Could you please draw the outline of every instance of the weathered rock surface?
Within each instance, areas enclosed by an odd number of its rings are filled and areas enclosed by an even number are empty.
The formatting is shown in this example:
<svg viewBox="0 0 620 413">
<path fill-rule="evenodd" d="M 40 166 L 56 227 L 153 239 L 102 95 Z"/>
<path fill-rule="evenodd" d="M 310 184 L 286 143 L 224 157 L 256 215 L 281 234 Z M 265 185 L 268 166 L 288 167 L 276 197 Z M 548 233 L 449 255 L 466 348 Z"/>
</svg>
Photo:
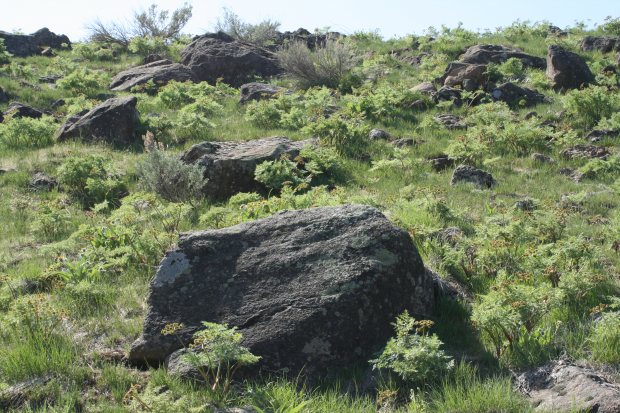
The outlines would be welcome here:
<svg viewBox="0 0 620 413">
<path fill-rule="evenodd" d="M 555 83 L 554 90 L 579 88 L 581 85 L 590 83 L 595 81 L 595 77 L 584 60 L 578 55 L 574 53 L 566 51 L 560 46 L 556 45 L 551 45 L 548 47 L 547 66 L 546 74 L 549 81 Z"/>
<path fill-rule="evenodd" d="M 31 181 L 29 185 L 32 190 L 39 191 L 49 191 L 54 188 L 58 187 L 58 181 L 55 179 L 48 176 L 43 172 L 38 172 L 33 175 Z"/>
<path fill-rule="evenodd" d="M 129 70 L 118 73 L 112 80 L 109 88 L 114 91 L 129 91 L 132 87 L 147 83 L 150 79 L 157 85 L 164 85 L 173 80 L 180 82 L 191 81 L 197 83 L 199 80 L 192 70 L 180 64 L 176 64 L 169 60 L 160 60 L 155 62 L 133 68 Z"/>
<path fill-rule="evenodd" d="M 371 130 L 368 134 L 369 141 L 370 140 L 390 140 L 391 136 L 387 131 L 380 129 L 376 128 Z"/>
<path fill-rule="evenodd" d="M 150 54 L 144 58 L 144 65 L 145 65 L 158 61 L 165 60 L 161 55 L 157 54 Z"/>
<path fill-rule="evenodd" d="M 546 155 L 538 153 L 533 153 L 530 158 L 535 161 L 543 163 L 548 163 L 552 164 L 555 163 L 555 159 L 552 158 Z"/>
<path fill-rule="evenodd" d="M 135 138 L 135 124 L 137 117 L 137 112 L 135 108 L 137 103 L 137 98 L 133 96 L 127 96 L 120 98 L 111 98 L 89 110 L 88 109 L 80 112 L 67 118 L 57 133 L 55 138 L 59 141 L 78 138 L 88 141 L 114 143 L 121 143 L 125 144 L 133 142 Z"/>
<path fill-rule="evenodd" d="M 49 374 L 42 377 L 34 377 L 20 382 L 1 391 L 0 392 L 0 407 L 5 411 L 9 411 L 15 408 L 21 407 L 28 399 L 31 394 L 36 392 L 36 388 L 44 385 L 54 378 Z"/>
<path fill-rule="evenodd" d="M 25 117 L 37 119 L 43 116 L 50 116 L 53 114 L 46 110 L 41 109 L 33 107 L 29 105 L 18 102 L 11 102 L 8 106 L 6 110 L 5 115 L 11 115 L 15 118 L 20 118 Z"/>
<path fill-rule="evenodd" d="M 240 89 L 240 95 L 238 103 L 242 105 L 252 100 L 258 101 L 264 98 L 268 98 L 282 91 L 286 94 L 292 94 L 292 91 L 287 90 L 284 88 L 273 85 L 263 83 L 254 82 L 242 85 Z"/>
<path fill-rule="evenodd" d="M 41 51 L 37 44 L 36 40 L 33 36 L 23 35 L 17 35 L 2 31 L 0 31 L 0 38 L 4 40 L 4 44 L 8 52 L 12 54 L 16 57 L 26 57 L 34 55 L 40 55 Z"/>
<path fill-rule="evenodd" d="M 425 94 L 430 94 L 434 92 L 437 92 L 437 90 L 433 83 L 429 82 L 424 82 L 410 89 L 412 91 L 418 91 Z"/>
<path fill-rule="evenodd" d="M 413 146 L 415 142 L 412 138 L 403 138 L 392 141 L 390 144 L 392 145 L 392 146 L 401 148 L 407 146 Z"/>
<path fill-rule="evenodd" d="M 597 129 L 592 131 L 586 136 L 585 140 L 592 142 L 597 142 L 601 141 L 605 138 L 616 138 L 620 135 L 620 131 L 609 129 Z"/>
<path fill-rule="evenodd" d="M 401 59 L 401 63 L 405 63 L 416 67 L 421 65 L 422 64 L 422 60 L 426 58 L 429 58 L 434 54 L 432 53 L 423 52 L 419 54 L 414 56 L 408 56 Z"/>
<path fill-rule="evenodd" d="M 525 106 L 531 106 L 544 103 L 550 103 L 549 99 L 543 94 L 527 88 L 523 88 L 509 82 L 498 86 L 490 93 L 491 96 L 494 101 L 500 101 L 509 103 L 525 101 Z"/>
<path fill-rule="evenodd" d="M 314 50 L 317 46 L 321 47 L 325 45 L 327 41 L 334 41 L 346 36 L 338 32 L 330 32 L 323 34 L 315 34 L 303 28 L 300 28 L 293 32 L 287 31 L 283 33 L 277 32 L 272 40 L 275 44 L 265 47 L 272 51 L 277 51 L 283 44 L 297 42 L 304 43 L 309 49 Z"/>
<path fill-rule="evenodd" d="M 52 32 L 47 28 L 43 28 L 31 34 L 34 38 L 38 46 L 43 47 L 51 47 L 57 49 L 61 48 L 63 43 L 67 44 L 68 48 L 71 48 L 71 42 L 66 35 L 58 35 Z"/>
<path fill-rule="evenodd" d="M 442 86 L 438 91 L 430 94 L 430 96 L 436 103 L 446 101 L 451 101 L 457 106 L 462 105 L 461 95 L 461 91 L 452 87 L 446 86 Z"/>
<path fill-rule="evenodd" d="M 603 53 L 606 53 L 614 51 L 620 51 L 620 38 L 616 38 L 608 36 L 585 36 L 579 43 L 580 49 L 585 52 L 595 51 L 599 51 Z"/>
<path fill-rule="evenodd" d="M 254 179 L 254 172 L 257 165 L 265 161 L 272 161 L 278 159 L 285 154 L 295 158 L 304 146 L 316 142 L 316 140 L 294 141 L 284 136 L 276 136 L 271 138 L 258 139 L 245 142 L 204 142 L 194 145 L 182 154 L 180 159 L 186 164 L 197 162 L 204 170 L 204 174 L 208 181 L 203 190 L 207 197 L 214 200 L 224 200 L 240 192 L 252 192 L 264 189 L 262 185 Z"/>
<path fill-rule="evenodd" d="M 5 91 L 1 86 L 0 88 L 0 103 L 3 103 L 8 101 L 9 99 L 9 97 Z"/>
<path fill-rule="evenodd" d="M 281 73 L 281 69 L 278 64 L 276 54 L 255 46 L 237 41 L 232 37 L 222 32 L 214 33 L 209 33 L 199 37 L 181 51 L 181 63 L 191 69 L 198 77 L 200 81 L 206 81 L 211 84 L 215 84 L 218 78 L 223 78 L 223 82 L 235 87 L 248 83 L 248 79 L 257 76 L 269 78 Z"/>
<path fill-rule="evenodd" d="M 620 386 L 609 381 L 605 376 L 590 369 L 570 364 L 564 361 L 552 363 L 546 366 L 528 371 L 517 376 L 520 391 L 529 397 L 535 406 L 537 411 L 577 411 L 604 413 L 620 413 Z"/>
<path fill-rule="evenodd" d="M 56 83 L 56 81 L 64 78 L 64 76 L 60 75 L 46 75 L 48 76 L 43 76 L 38 78 L 39 83 Z"/>
<path fill-rule="evenodd" d="M 437 155 L 425 157 L 424 162 L 430 164 L 433 169 L 438 172 L 442 171 L 450 167 L 454 166 L 456 159 L 448 156 L 446 153 Z"/>
<path fill-rule="evenodd" d="M 473 64 L 457 62 L 452 62 L 448 64 L 441 77 L 435 79 L 435 82 L 441 85 L 453 87 L 458 85 L 462 86 L 464 80 L 468 79 L 474 81 L 475 84 L 479 85 L 483 85 L 487 83 L 489 79 L 484 73 L 487 69 L 485 64 Z"/>
<path fill-rule="evenodd" d="M 595 145 L 577 145 L 563 150 L 558 154 L 565 159 L 582 158 L 587 158 L 591 159 L 598 158 L 604 160 L 611 154 L 603 147 Z"/>
<path fill-rule="evenodd" d="M 390 321 L 405 310 L 415 314 L 427 314 L 433 307 L 433 281 L 426 275 L 420 255 L 407 232 L 389 222 L 378 210 L 369 206 L 348 204 L 335 207 L 323 207 L 292 211 L 281 211 L 269 218 L 240 224 L 226 229 L 181 233 L 177 246 L 168 250 L 149 289 L 147 313 L 142 336 L 131 345 L 130 360 L 158 362 L 182 346 L 176 336 L 162 336 L 161 331 L 166 324 L 178 322 L 186 325 L 178 334 L 182 342 L 189 343 L 193 333 L 202 329 L 201 321 L 224 323 L 238 327 L 243 336 L 242 344 L 261 358 L 256 368 L 264 371 L 296 374 L 301 370 L 308 375 L 323 374 L 331 367 L 366 359 L 374 351 L 381 348 L 393 333 Z"/>
<path fill-rule="evenodd" d="M 461 116 L 452 114 L 443 114 L 435 116 L 435 119 L 439 121 L 442 125 L 451 130 L 462 129 L 466 129 L 466 125 L 461 122 L 463 119 Z"/>
<path fill-rule="evenodd" d="M 491 62 L 497 64 L 501 64 L 511 58 L 517 58 L 521 60 L 524 66 L 539 69 L 546 69 L 547 63 L 544 58 L 539 57 L 526 54 L 523 50 L 516 47 L 484 44 L 480 44 L 469 47 L 460 62 L 472 64 L 481 64 L 485 65 Z"/>
<path fill-rule="evenodd" d="M 475 168 L 468 165 L 459 165 L 454 171 L 451 180 L 450 185 L 454 186 L 459 183 L 473 183 L 480 189 L 491 188 L 495 182 L 495 181 L 490 173 Z"/>
</svg>

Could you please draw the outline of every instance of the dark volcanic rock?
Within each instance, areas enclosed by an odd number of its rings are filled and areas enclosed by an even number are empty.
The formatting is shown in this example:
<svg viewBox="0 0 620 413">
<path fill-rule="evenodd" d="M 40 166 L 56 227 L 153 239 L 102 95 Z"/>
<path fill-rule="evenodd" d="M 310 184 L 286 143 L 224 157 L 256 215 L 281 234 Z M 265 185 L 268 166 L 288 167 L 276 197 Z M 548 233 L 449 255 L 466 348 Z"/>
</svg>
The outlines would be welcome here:
<svg viewBox="0 0 620 413">
<path fill-rule="evenodd" d="M 572 411 L 606 413 L 620 413 L 620 386 L 616 383 L 612 383 L 602 374 L 594 370 L 574 365 L 564 361 L 558 361 L 548 365 L 530 370 L 516 376 L 519 390 L 530 398 L 537 411 Z"/>
<path fill-rule="evenodd" d="M 585 36 L 579 43 L 580 49 L 585 52 L 594 51 L 599 51 L 603 53 L 607 53 L 613 51 L 620 51 L 620 38 L 616 38 L 607 36 Z"/>
<path fill-rule="evenodd" d="M 47 28 L 43 28 L 31 34 L 35 39 L 38 46 L 43 47 L 51 47 L 57 49 L 61 48 L 63 43 L 66 43 L 69 48 L 71 48 L 71 42 L 66 35 L 58 35 L 52 32 Z"/>
<path fill-rule="evenodd" d="M 457 89 L 447 86 L 442 86 L 438 91 L 430 94 L 430 96 L 436 103 L 446 101 L 451 101 L 457 106 L 462 105 L 461 94 L 461 90 Z"/>
<path fill-rule="evenodd" d="M 272 40 L 275 44 L 271 46 L 267 46 L 268 50 L 277 51 L 284 44 L 298 42 L 305 44 L 309 49 L 314 50 L 317 46 L 322 47 L 329 41 L 334 41 L 346 36 L 338 32 L 330 32 L 323 34 L 314 34 L 305 29 L 301 28 L 293 32 L 289 32 L 289 31 L 282 33 L 277 32 Z"/>
<path fill-rule="evenodd" d="M 487 83 L 489 79 L 484 73 L 487 69 L 485 64 L 473 64 L 457 62 L 450 62 L 444 71 L 441 77 L 435 79 L 435 83 L 439 83 L 441 85 L 453 87 L 458 85 L 462 86 L 464 80 L 471 80 L 478 85 L 483 85 Z"/>
<path fill-rule="evenodd" d="M 147 56 L 146 56 L 144 60 L 144 65 L 145 65 L 158 61 L 164 60 L 164 59 L 161 55 L 157 54 L 151 54 Z"/>
<path fill-rule="evenodd" d="M 200 81 L 206 81 L 214 85 L 218 78 L 222 78 L 223 82 L 238 88 L 254 76 L 269 78 L 281 73 L 277 60 L 277 56 L 273 53 L 255 46 L 237 41 L 232 37 L 222 32 L 214 33 L 210 33 L 199 37 L 181 51 L 181 63 L 191 69 L 198 77 Z"/>
<path fill-rule="evenodd" d="M 474 183 L 479 189 L 490 188 L 495 182 L 495 181 L 490 173 L 475 168 L 468 165 L 459 165 L 454 171 L 451 180 L 450 185 L 454 186 L 459 183 Z"/>
<path fill-rule="evenodd" d="M 392 146 L 402 148 L 408 146 L 413 146 L 415 142 L 412 138 L 403 138 L 392 141 L 390 144 Z"/>
<path fill-rule="evenodd" d="M 454 166 L 456 159 L 450 157 L 446 154 L 437 155 L 425 157 L 424 162 L 430 164 L 433 169 L 438 172 L 442 171 L 450 167 Z"/>
<path fill-rule="evenodd" d="M 38 78 L 39 83 L 56 83 L 56 81 L 64 78 L 64 76 L 60 75 L 49 75 L 47 76 L 43 76 Z"/>
<path fill-rule="evenodd" d="M 430 94 L 436 92 L 437 92 L 437 90 L 433 83 L 429 82 L 424 82 L 410 89 L 412 91 L 418 91 L 425 94 Z"/>
<path fill-rule="evenodd" d="M 89 141 L 119 142 L 125 144 L 133 142 L 135 138 L 135 124 L 137 117 L 137 112 L 135 108 L 137 103 L 137 98 L 133 96 L 125 96 L 127 97 L 109 99 L 89 110 L 85 110 L 68 117 L 55 136 L 58 141 L 63 141 L 69 139 L 79 138 Z"/>
<path fill-rule="evenodd" d="M 530 89 L 520 87 L 508 82 L 496 87 L 490 94 L 494 101 L 502 101 L 508 103 L 519 102 L 523 100 L 525 101 L 525 106 L 531 106 L 544 103 L 549 103 L 548 98 L 544 95 Z"/>
<path fill-rule="evenodd" d="M 48 177 L 44 172 L 40 172 L 34 174 L 31 181 L 29 185 L 32 190 L 39 191 L 49 191 L 54 188 L 58 187 L 58 182 L 56 179 Z"/>
<path fill-rule="evenodd" d="M 0 38 L 4 40 L 4 44 L 8 52 L 12 54 L 16 57 L 26 57 L 34 55 L 40 55 L 41 51 L 37 44 L 36 40 L 33 36 L 23 35 L 16 35 L 2 31 L 0 31 Z"/>
<path fill-rule="evenodd" d="M 560 46 L 556 45 L 552 45 L 548 46 L 547 66 L 546 74 L 549 81 L 555 83 L 554 90 L 579 88 L 581 85 L 590 83 L 595 81 L 595 77 L 591 72 L 585 61 L 578 55 L 574 53 L 566 51 Z"/>
<path fill-rule="evenodd" d="M 26 117 L 33 118 L 37 119 L 43 116 L 50 116 L 53 114 L 46 110 L 41 109 L 33 107 L 29 105 L 23 104 L 19 102 L 11 102 L 8 106 L 5 115 L 11 115 L 15 118 L 19 118 Z"/>
<path fill-rule="evenodd" d="M 609 155 L 611 155 L 604 147 L 593 145 L 577 145 L 563 150 L 558 154 L 565 159 L 582 158 L 587 158 L 591 159 L 598 158 L 604 160 L 606 160 Z"/>
<path fill-rule="evenodd" d="M 242 105 L 246 103 L 251 100 L 255 100 L 258 101 L 266 97 L 270 97 L 276 94 L 281 91 L 288 95 L 292 94 L 292 91 L 287 90 L 284 88 L 273 85 L 262 83 L 253 82 L 246 84 L 242 85 L 240 89 L 240 95 L 238 103 Z"/>
<path fill-rule="evenodd" d="M 148 307 L 142 335 L 131 346 L 129 358 L 137 362 L 160 362 L 181 346 L 177 337 L 161 335 L 162 328 L 169 323 L 184 323 L 185 327 L 177 333 L 185 344 L 191 343 L 193 333 L 203 328 L 201 321 L 224 323 L 238 327 L 243 336 L 242 344 L 262 358 L 255 367 L 264 371 L 297 374 L 302 368 L 305 375 L 323 375 L 332 367 L 363 360 L 382 347 L 393 332 L 390 322 L 405 309 L 414 314 L 430 314 L 434 303 L 432 278 L 426 276 L 422 261 L 414 244 L 407 232 L 389 222 L 379 211 L 369 206 L 348 204 L 339 206 L 280 212 L 271 217 L 223 229 L 182 233 L 177 246 L 168 250 L 149 288 Z"/>
<path fill-rule="evenodd" d="M 534 56 L 526 54 L 520 49 L 516 47 L 484 44 L 480 44 L 469 47 L 461 59 L 461 62 L 472 64 L 483 64 L 485 65 L 491 62 L 498 64 L 504 63 L 506 61 L 511 58 L 517 58 L 521 60 L 524 66 L 539 69 L 546 69 L 547 63 L 544 58 Z"/>
<path fill-rule="evenodd" d="M 605 138 L 616 138 L 620 135 L 620 131 L 609 129 L 599 129 L 589 132 L 585 139 L 588 141 L 593 142 L 601 141 Z"/>
<path fill-rule="evenodd" d="M 272 161 L 278 159 L 285 154 L 291 155 L 291 159 L 296 157 L 304 146 L 316 142 L 316 140 L 294 141 L 284 136 L 276 136 L 271 138 L 257 139 L 245 142 L 204 142 L 194 145 L 182 154 L 180 158 L 185 164 L 197 162 L 204 170 L 204 174 L 208 181 L 203 190 L 207 197 L 214 200 L 224 200 L 240 192 L 251 192 L 263 190 L 265 188 L 254 179 L 254 172 L 257 165 L 265 161 Z"/>
<path fill-rule="evenodd" d="M 191 81 L 197 83 L 199 80 L 192 70 L 180 64 L 173 63 L 169 60 L 161 60 L 118 73 L 113 79 L 110 85 L 110 89 L 116 91 L 128 91 L 135 86 L 146 83 L 151 79 L 157 85 L 163 86 L 172 80 L 180 82 Z"/>
<path fill-rule="evenodd" d="M 451 130 L 462 129 L 466 129 L 467 126 L 460 122 L 464 119 L 460 116 L 452 114 L 443 114 L 435 116 L 435 119 L 439 121 L 442 125 Z"/>
<path fill-rule="evenodd" d="M 1 86 L 0 89 L 0 103 L 3 103 L 9 100 L 9 97 L 5 91 Z"/>
</svg>

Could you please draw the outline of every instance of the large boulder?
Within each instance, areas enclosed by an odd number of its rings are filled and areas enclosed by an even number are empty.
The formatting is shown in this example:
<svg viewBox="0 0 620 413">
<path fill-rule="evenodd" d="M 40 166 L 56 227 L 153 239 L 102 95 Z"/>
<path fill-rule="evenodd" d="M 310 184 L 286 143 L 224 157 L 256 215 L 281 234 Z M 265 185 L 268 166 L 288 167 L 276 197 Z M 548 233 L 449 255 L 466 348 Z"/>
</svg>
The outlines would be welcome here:
<svg viewBox="0 0 620 413">
<path fill-rule="evenodd" d="M 232 37 L 222 32 L 214 33 L 209 33 L 199 37 L 181 51 L 181 63 L 191 69 L 198 77 L 200 81 L 206 81 L 211 84 L 215 84 L 218 79 L 222 78 L 224 83 L 237 87 L 247 83 L 248 79 L 257 76 L 269 78 L 281 73 L 281 69 L 278 64 L 276 54 L 253 45 L 237 41 Z"/>
<path fill-rule="evenodd" d="M 263 83 L 253 82 L 246 84 L 242 85 L 240 89 L 240 96 L 238 102 L 239 104 L 243 105 L 249 101 L 253 100 L 258 101 L 266 97 L 271 97 L 276 94 L 280 92 L 290 95 L 293 92 L 278 86 Z"/>
<path fill-rule="evenodd" d="M 595 51 L 599 51 L 603 53 L 607 53 L 613 51 L 620 51 L 620 38 L 616 38 L 607 36 L 585 36 L 579 43 L 580 49 L 585 52 Z"/>
<path fill-rule="evenodd" d="M 575 411 L 605 413 L 620 413 L 620 386 L 610 381 L 602 374 L 592 369 L 573 365 L 564 361 L 559 361 L 521 373 L 516 377 L 519 390 L 530 398 L 537 411 Z"/>
<path fill-rule="evenodd" d="M 138 115 L 136 110 L 137 98 L 133 96 L 127 96 L 120 98 L 111 98 L 89 110 L 87 109 L 80 112 L 67 118 L 57 133 L 55 138 L 59 141 L 78 138 L 88 141 L 126 144 L 134 142 L 135 136 L 135 124 Z"/>
<path fill-rule="evenodd" d="M 33 107 L 29 105 L 14 101 L 9 104 L 6 110 L 5 115 L 12 115 L 13 118 L 21 118 L 25 117 L 37 119 L 41 118 L 43 116 L 50 116 L 53 114 L 46 110 Z"/>
<path fill-rule="evenodd" d="M 293 158 L 297 157 L 306 144 L 313 144 L 316 140 L 294 141 L 284 136 L 277 136 L 268 138 L 258 139 L 245 142 L 204 142 L 194 145 L 182 154 L 180 158 L 185 164 L 196 163 L 204 170 L 204 176 L 209 179 L 202 192 L 211 200 L 224 200 L 240 192 L 252 192 L 264 189 L 262 185 L 254 179 L 255 167 L 265 161 L 273 161 L 286 154 Z"/>
<path fill-rule="evenodd" d="M 71 42 L 67 36 L 63 34 L 62 35 L 58 35 L 52 32 L 47 28 L 43 28 L 31 34 L 35 39 L 38 46 L 43 47 L 51 47 L 57 49 L 61 48 L 64 42 L 70 49 L 71 47 Z"/>
<path fill-rule="evenodd" d="M 548 48 L 547 65 L 546 74 L 549 81 L 555 83 L 554 90 L 579 88 L 582 85 L 590 83 L 595 81 L 595 77 L 590 70 L 587 64 L 580 56 L 575 53 L 566 51 L 560 45 L 550 45 Z"/>
<path fill-rule="evenodd" d="M 461 58 L 461 62 L 472 64 L 487 64 L 491 62 L 497 64 L 505 63 L 509 58 L 517 58 L 521 60 L 524 66 L 539 69 L 546 69 L 547 63 L 544 58 L 539 57 L 526 54 L 520 48 L 509 46 L 482 44 L 469 47 L 466 52 Z"/>
<path fill-rule="evenodd" d="M 303 367 L 304 374 L 321 375 L 338 366 L 365 360 L 382 347 L 393 333 L 391 322 L 405 310 L 418 317 L 424 317 L 432 311 L 434 298 L 432 277 L 427 276 L 420 256 L 409 234 L 388 221 L 382 213 L 370 206 L 347 204 L 342 206 L 280 211 L 271 217 L 223 229 L 181 233 L 177 246 L 168 250 L 149 288 L 147 313 L 142 334 L 131 346 L 129 358 L 134 361 L 159 363 L 176 350 L 192 342 L 192 335 L 203 328 L 201 321 L 223 323 L 238 327 L 243 336 L 242 344 L 261 359 L 255 368 L 270 372 L 298 374 Z M 186 326 L 178 332 L 178 337 L 161 335 L 161 330 L 170 323 L 182 323 Z"/>
<path fill-rule="evenodd" d="M 162 60 L 140 66 L 119 73 L 111 80 L 110 89 L 114 91 L 129 91 L 132 87 L 147 83 L 150 79 L 157 85 L 162 86 L 173 80 L 180 82 L 191 81 L 197 83 L 199 80 L 192 70 L 180 64 L 176 64 L 169 60 Z"/>
<path fill-rule="evenodd" d="M 525 101 L 525 106 L 531 106 L 544 103 L 551 103 L 545 95 L 530 89 L 520 87 L 509 82 L 507 82 L 495 88 L 490 94 L 494 101 L 501 101 L 509 103 Z"/>
<path fill-rule="evenodd" d="M 0 31 L 0 39 L 4 39 L 4 44 L 8 52 L 12 54 L 16 57 L 26 57 L 34 55 L 40 55 L 41 51 L 37 44 L 36 40 L 33 36 L 12 34 L 4 31 Z"/>
<path fill-rule="evenodd" d="M 456 86 L 462 86 L 464 80 L 472 80 L 476 85 L 480 86 L 486 84 L 489 80 L 488 76 L 484 74 L 487 69 L 485 64 L 473 64 L 457 62 L 450 62 L 441 77 L 435 79 L 435 83 L 445 86 L 453 87 Z"/>
</svg>

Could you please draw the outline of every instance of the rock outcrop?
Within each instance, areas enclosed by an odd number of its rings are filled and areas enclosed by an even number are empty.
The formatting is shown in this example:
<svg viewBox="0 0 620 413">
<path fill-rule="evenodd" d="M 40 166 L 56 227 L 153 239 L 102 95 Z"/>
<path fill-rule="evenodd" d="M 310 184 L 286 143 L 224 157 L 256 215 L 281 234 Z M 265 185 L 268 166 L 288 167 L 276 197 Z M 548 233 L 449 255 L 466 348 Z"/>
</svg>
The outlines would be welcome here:
<svg viewBox="0 0 620 413">
<path fill-rule="evenodd" d="M 292 91 L 289 91 L 284 88 L 273 85 L 262 83 L 253 82 L 246 84 L 242 85 L 240 89 L 240 96 L 238 102 L 239 104 L 243 105 L 249 101 L 253 100 L 258 101 L 262 99 L 271 97 L 279 92 L 282 92 L 286 94 L 292 94 Z"/>
<path fill-rule="evenodd" d="M 489 80 L 488 76 L 484 74 L 487 69 L 485 64 L 473 64 L 457 62 L 450 62 L 441 77 L 435 79 L 435 82 L 443 86 L 448 86 L 452 87 L 457 86 L 462 86 L 465 80 L 472 80 L 476 85 L 481 86 L 487 83 Z"/>
<path fill-rule="evenodd" d="M 554 90 L 579 88 L 581 86 L 595 81 L 595 77 L 584 60 L 578 55 L 574 53 L 566 51 L 560 46 L 556 45 L 552 45 L 548 46 L 547 66 L 546 74 L 549 81 L 555 83 Z"/>
<path fill-rule="evenodd" d="M 189 345 L 195 332 L 203 329 L 202 321 L 222 323 L 238 327 L 243 336 L 242 345 L 261 358 L 254 370 L 297 375 L 302 368 L 305 375 L 322 375 L 336 366 L 363 360 L 382 347 L 393 333 L 390 323 L 406 309 L 414 315 L 431 313 L 434 304 L 433 281 L 426 273 L 420 256 L 408 233 L 390 222 L 375 207 L 348 204 L 334 207 L 323 207 L 292 211 L 280 211 L 271 217 L 223 229 L 181 233 L 177 246 L 168 250 L 149 288 L 148 307 L 142 335 L 131 345 L 129 358 L 137 362 L 161 362 L 169 355 L 182 347 L 178 339 Z M 178 332 L 178 337 L 161 335 L 161 330 L 169 323 L 182 323 L 186 326 Z"/>
<path fill-rule="evenodd" d="M 86 141 L 129 144 L 135 140 L 135 123 L 137 119 L 137 112 L 135 108 L 137 103 L 137 98 L 133 96 L 128 96 L 120 98 L 111 98 L 89 110 L 87 109 L 67 118 L 57 133 L 56 138 L 59 142 L 71 139 L 79 138 Z"/>
<path fill-rule="evenodd" d="M 450 185 L 454 186 L 459 183 L 472 183 L 480 189 L 491 188 L 495 183 L 495 181 L 490 173 L 480 170 L 468 165 L 459 165 L 454 171 L 451 180 Z"/>
<path fill-rule="evenodd" d="M 46 110 L 41 109 L 33 107 L 29 105 L 18 102 L 11 102 L 8 106 L 6 110 L 5 115 L 11 115 L 15 118 L 20 118 L 25 117 L 37 119 L 41 118 L 43 116 L 50 116 L 53 114 Z"/>
<path fill-rule="evenodd" d="M 461 62 L 472 64 L 487 64 L 491 62 L 497 64 L 505 63 L 509 58 L 516 58 L 520 59 L 525 67 L 531 67 L 537 69 L 546 69 L 547 63 L 544 58 L 539 57 L 526 54 L 520 49 L 516 47 L 484 44 L 480 44 L 469 47 L 466 52 L 461 58 Z"/>
<path fill-rule="evenodd" d="M 22 57 L 22 58 L 34 55 L 40 55 L 41 51 L 34 36 L 12 34 L 4 31 L 0 31 L 0 39 L 4 39 L 4 44 L 7 51 L 16 57 Z"/>
<path fill-rule="evenodd" d="M 304 146 L 316 142 L 316 140 L 294 141 L 284 136 L 276 136 L 268 138 L 258 139 L 245 142 L 204 142 L 194 145 L 182 154 L 180 158 L 185 164 L 196 163 L 201 166 L 208 181 L 203 188 L 206 197 L 213 200 L 224 200 L 240 192 L 253 192 L 263 190 L 263 186 L 253 178 L 256 166 L 265 161 L 271 161 L 279 159 L 284 154 L 290 155 L 291 159 L 296 157 Z"/>
<path fill-rule="evenodd" d="M 217 79 L 222 78 L 223 82 L 235 87 L 239 87 L 255 76 L 259 76 L 263 78 L 270 78 L 282 72 L 278 64 L 276 55 L 271 52 L 249 44 L 241 42 L 222 32 L 209 33 L 199 37 L 181 51 L 181 63 L 191 69 L 198 77 L 200 81 L 205 81 L 211 84 L 215 84 Z"/>
<path fill-rule="evenodd" d="M 620 51 L 620 38 L 616 38 L 608 36 L 585 36 L 579 43 L 580 49 L 585 52 L 595 51 L 599 51 L 602 53 L 608 53 L 614 51 Z"/>
<path fill-rule="evenodd" d="M 64 42 L 70 49 L 72 44 L 68 37 L 65 35 L 58 35 L 52 32 L 47 28 L 43 28 L 30 35 L 34 37 L 36 42 L 39 47 L 51 47 L 55 49 L 60 49 Z"/>
<path fill-rule="evenodd" d="M 526 103 L 522 106 L 531 106 L 544 103 L 550 103 L 548 99 L 545 95 L 530 89 L 520 87 L 509 82 L 508 82 L 498 86 L 489 93 L 494 101 L 501 101 L 509 104 L 523 101 Z"/>
<path fill-rule="evenodd" d="M 176 64 L 169 60 L 160 60 L 145 65 L 136 67 L 129 70 L 120 72 L 113 78 L 109 88 L 114 91 L 129 91 L 133 87 L 146 83 L 151 79 L 157 86 L 163 86 L 173 80 L 180 82 L 191 81 L 197 83 L 199 80 L 192 70 L 180 64 Z"/>
<path fill-rule="evenodd" d="M 611 153 L 609 152 L 603 147 L 595 145 L 575 145 L 577 146 L 570 147 L 560 151 L 559 155 L 565 159 L 582 158 L 592 159 L 596 158 L 606 160 Z"/>
</svg>

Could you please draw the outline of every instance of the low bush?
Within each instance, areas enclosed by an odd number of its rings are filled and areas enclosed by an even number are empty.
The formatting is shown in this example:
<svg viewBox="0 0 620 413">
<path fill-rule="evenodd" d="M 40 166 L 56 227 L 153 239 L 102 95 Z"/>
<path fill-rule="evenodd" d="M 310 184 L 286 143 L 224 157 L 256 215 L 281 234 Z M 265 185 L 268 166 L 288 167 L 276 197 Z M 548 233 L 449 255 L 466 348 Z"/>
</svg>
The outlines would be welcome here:
<svg viewBox="0 0 620 413">
<path fill-rule="evenodd" d="M 88 96 L 95 95 L 100 89 L 106 89 L 109 83 L 108 79 L 99 73 L 91 71 L 87 69 L 83 69 L 81 70 L 77 70 L 61 79 L 59 79 L 57 83 L 59 89 L 69 92 L 74 96 L 77 96 L 81 94 Z"/>
<path fill-rule="evenodd" d="M 255 179 L 263 184 L 268 188 L 275 189 L 281 189 L 285 183 L 296 187 L 301 184 L 308 184 L 311 178 L 306 176 L 309 172 L 299 169 L 297 163 L 290 160 L 289 157 L 283 156 L 278 160 L 270 161 L 266 161 L 257 166 L 255 172 Z"/>
<path fill-rule="evenodd" d="M 620 98 L 617 94 L 605 87 L 599 86 L 591 86 L 581 90 L 575 89 L 568 92 L 562 100 L 563 107 L 568 111 L 575 116 L 585 125 L 589 127 L 594 125 L 603 118 L 610 117 L 613 113 L 617 111 L 620 104 Z"/>
<path fill-rule="evenodd" d="M 19 118 L 8 117 L 0 126 L 0 147 L 16 149 L 23 148 L 35 148 L 53 145 L 55 141 L 54 137 L 57 127 L 55 124 L 55 118 L 45 116 L 39 119 L 29 118 L 25 117 Z"/>
<path fill-rule="evenodd" d="M 0 39 L 0 64 L 2 64 L 9 63 L 10 59 L 11 56 L 12 58 L 12 54 L 8 53 L 8 52 L 5 45 L 4 44 L 4 39 Z"/>
<path fill-rule="evenodd" d="M 162 54 L 167 52 L 168 47 L 167 43 L 165 39 L 161 37 L 151 36 L 138 36 L 133 38 L 129 44 L 128 49 L 133 53 L 145 57 L 151 54 Z"/>
</svg>

